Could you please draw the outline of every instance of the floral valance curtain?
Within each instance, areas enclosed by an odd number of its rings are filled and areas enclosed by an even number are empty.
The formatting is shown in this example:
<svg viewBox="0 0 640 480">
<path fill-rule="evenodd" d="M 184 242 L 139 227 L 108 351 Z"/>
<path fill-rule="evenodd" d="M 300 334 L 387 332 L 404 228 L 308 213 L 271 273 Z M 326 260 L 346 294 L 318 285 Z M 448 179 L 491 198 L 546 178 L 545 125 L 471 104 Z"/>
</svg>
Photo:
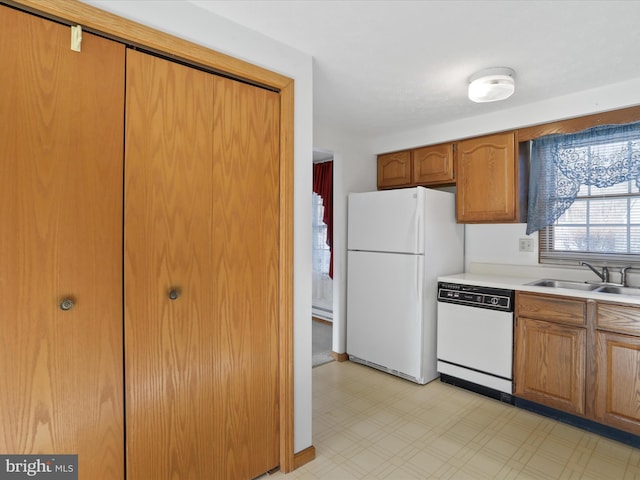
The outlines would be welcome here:
<svg viewBox="0 0 640 480">
<path fill-rule="evenodd" d="M 313 164 L 313 192 L 320 196 L 322 199 L 324 210 L 323 217 L 323 221 L 327 226 L 327 237 L 326 242 L 330 249 L 330 256 L 329 277 L 333 279 L 333 210 L 332 206 L 333 196 L 333 161 Z"/>
<path fill-rule="evenodd" d="M 574 134 L 558 134 L 550 135 L 533 140 L 531 161 L 527 233 L 530 234 L 554 223 L 573 204 L 581 185 L 606 187 L 634 179 L 640 189 L 640 122 L 630 124 L 597 126 Z"/>
</svg>

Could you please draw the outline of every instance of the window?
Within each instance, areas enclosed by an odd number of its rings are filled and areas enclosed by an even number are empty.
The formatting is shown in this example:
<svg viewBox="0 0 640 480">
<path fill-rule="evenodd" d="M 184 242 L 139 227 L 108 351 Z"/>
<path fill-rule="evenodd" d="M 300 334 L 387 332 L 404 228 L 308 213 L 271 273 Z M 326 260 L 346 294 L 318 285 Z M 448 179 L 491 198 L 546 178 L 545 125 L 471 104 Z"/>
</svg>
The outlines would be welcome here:
<svg viewBox="0 0 640 480">
<path fill-rule="evenodd" d="M 582 185 L 573 204 L 551 225 L 541 230 L 539 239 L 541 263 L 576 263 L 582 260 L 623 264 L 640 263 L 640 251 L 640 190 L 633 179 L 608 187 Z"/>
<path fill-rule="evenodd" d="M 333 317 L 332 313 L 333 309 L 333 282 L 329 275 L 330 269 L 331 252 L 330 248 L 327 244 L 327 226 L 323 221 L 324 206 L 321 197 L 313 192 L 313 201 L 312 266 L 312 312 L 314 316 L 324 319 L 331 320 Z"/>
<path fill-rule="evenodd" d="M 576 264 L 583 260 L 601 262 L 610 265 L 640 265 L 640 123 L 599 126 L 574 134 L 551 135 L 533 140 L 527 234 L 539 230 L 540 258 L 541 263 Z"/>
<path fill-rule="evenodd" d="M 313 271 L 325 276 L 329 278 L 330 256 L 331 250 L 327 243 L 327 226 L 323 220 L 324 209 L 322 199 L 319 195 L 313 193 Z"/>
</svg>

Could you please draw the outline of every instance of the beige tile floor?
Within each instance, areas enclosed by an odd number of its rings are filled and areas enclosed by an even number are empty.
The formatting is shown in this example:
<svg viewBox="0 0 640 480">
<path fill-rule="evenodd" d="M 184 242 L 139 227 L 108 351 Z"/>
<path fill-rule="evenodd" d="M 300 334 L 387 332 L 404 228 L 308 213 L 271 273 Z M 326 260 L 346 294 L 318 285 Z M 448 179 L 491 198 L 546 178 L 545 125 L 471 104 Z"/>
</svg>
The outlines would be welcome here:
<svg viewBox="0 0 640 480">
<path fill-rule="evenodd" d="M 555 479 L 622 480 L 640 479 L 640 450 L 471 392 L 436 381 L 420 386 L 364 366 L 349 362 L 333 362 L 313 368 L 313 443 L 316 449 L 315 460 L 286 475 L 278 471 L 268 478 L 317 480 L 386 479 L 394 480 L 433 479 L 524 479 L 547 480 Z"/>
</svg>

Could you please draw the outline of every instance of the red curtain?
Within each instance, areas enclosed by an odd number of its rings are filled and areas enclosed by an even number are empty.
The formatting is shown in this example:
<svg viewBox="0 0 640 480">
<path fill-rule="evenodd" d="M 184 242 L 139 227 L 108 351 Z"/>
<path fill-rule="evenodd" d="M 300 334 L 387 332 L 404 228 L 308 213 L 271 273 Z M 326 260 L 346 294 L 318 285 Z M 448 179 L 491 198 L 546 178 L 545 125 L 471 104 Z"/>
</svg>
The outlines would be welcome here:
<svg viewBox="0 0 640 480">
<path fill-rule="evenodd" d="M 313 192 L 320 196 L 322 199 L 324 210 L 323 217 L 323 221 L 327 226 L 327 237 L 326 242 L 330 250 L 330 260 L 329 277 L 333 279 L 333 251 L 332 247 L 333 241 L 333 210 L 332 206 L 333 196 L 333 160 L 326 162 L 313 164 Z"/>
</svg>

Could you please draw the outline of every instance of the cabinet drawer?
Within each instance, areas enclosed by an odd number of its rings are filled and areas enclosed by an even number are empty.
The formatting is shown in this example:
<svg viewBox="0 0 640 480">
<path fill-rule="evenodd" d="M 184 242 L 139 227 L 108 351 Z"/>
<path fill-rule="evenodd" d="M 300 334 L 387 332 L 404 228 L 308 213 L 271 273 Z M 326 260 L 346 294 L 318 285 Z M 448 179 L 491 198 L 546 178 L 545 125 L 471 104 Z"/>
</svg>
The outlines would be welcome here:
<svg viewBox="0 0 640 480">
<path fill-rule="evenodd" d="M 640 336 L 640 306 L 620 305 L 597 303 L 597 317 L 596 328 L 609 330 L 636 336 Z"/>
<path fill-rule="evenodd" d="M 570 299 L 562 297 L 543 296 L 518 292 L 516 299 L 516 312 L 518 316 L 523 316 L 550 321 L 575 325 L 584 325 L 586 317 L 586 302 L 581 300 Z"/>
</svg>

